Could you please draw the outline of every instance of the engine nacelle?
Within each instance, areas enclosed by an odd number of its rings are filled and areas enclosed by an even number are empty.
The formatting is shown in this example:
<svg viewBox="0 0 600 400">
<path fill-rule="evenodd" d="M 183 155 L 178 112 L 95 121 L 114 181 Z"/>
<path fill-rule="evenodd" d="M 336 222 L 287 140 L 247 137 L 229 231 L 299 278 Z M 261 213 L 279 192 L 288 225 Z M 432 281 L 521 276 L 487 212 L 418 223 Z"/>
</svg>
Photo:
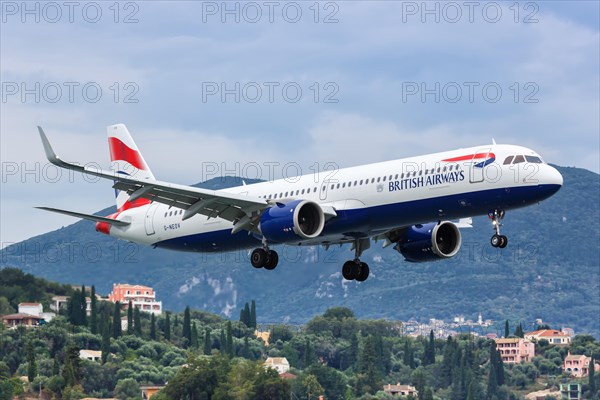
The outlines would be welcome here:
<svg viewBox="0 0 600 400">
<path fill-rule="evenodd" d="M 461 247 L 461 235 L 459 229 L 454 223 L 447 221 L 443 221 L 439 223 L 433 223 L 412 226 L 400 233 L 395 249 L 403 255 L 408 262 L 421 262 L 434 261 L 455 256 Z"/>
<path fill-rule="evenodd" d="M 287 203 L 277 203 L 276 205 L 265 210 L 261 216 L 259 228 L 262 234 L 268 241 L 280 243 L 285 243 L 314 238 L 320 235 L 324 226 L 325 220 L 323 211 L 319 205 L 311 201 L 305 200 L 297 200 Z"/>
</svg>

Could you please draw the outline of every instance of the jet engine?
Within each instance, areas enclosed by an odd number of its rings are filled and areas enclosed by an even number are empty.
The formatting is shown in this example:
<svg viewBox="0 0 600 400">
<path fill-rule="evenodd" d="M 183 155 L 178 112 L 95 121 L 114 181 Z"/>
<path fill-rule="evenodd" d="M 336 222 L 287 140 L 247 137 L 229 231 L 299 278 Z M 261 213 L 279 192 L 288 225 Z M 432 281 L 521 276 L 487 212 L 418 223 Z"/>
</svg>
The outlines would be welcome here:
<svg viewBox="0 0 600 400">
<path fill-rule="evenodd" d="M 285 243 L 314 238 L 320 235 L 323 229 L 325 221 L 323 210 L 318 204 L 307 200 L 297 200 L 286 203 L 279 203 L 265 210 L 261 216 L 259 227 L 262 234 L 269 242 Z"/>
<path fill-rule="evenodd" d="M 461 247 L 461 235 L 459 229 L 454 223 L 447 221 L 443 221 L 438 223 L 419 224 L 410 227 L 398 233 L 395 249 L 405 257 L 406 261 L 413 262 L 421 262 L 434 261 L 449 258 L 455 256 Z"/>
</svg>

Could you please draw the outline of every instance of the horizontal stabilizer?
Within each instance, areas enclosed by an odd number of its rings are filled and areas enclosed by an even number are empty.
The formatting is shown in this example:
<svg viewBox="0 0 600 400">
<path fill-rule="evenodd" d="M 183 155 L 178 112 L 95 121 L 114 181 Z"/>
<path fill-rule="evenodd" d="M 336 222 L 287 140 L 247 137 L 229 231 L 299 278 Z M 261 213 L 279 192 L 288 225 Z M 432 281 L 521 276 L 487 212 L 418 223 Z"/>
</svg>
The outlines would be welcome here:
<svg viewBox="0 0 600 400">
<path fill-rule="evenodd" d="M 128 222 L 122 221 L 94 215 L 86 214 L 64 210 L 46 207 L 35 207 L 35 208 L 48 211 L 59 213 L 75 217 L 89 220 L 97 222 L 102 222 L 117 226 L 123 227 L 131 224 Z"/>
</svg>

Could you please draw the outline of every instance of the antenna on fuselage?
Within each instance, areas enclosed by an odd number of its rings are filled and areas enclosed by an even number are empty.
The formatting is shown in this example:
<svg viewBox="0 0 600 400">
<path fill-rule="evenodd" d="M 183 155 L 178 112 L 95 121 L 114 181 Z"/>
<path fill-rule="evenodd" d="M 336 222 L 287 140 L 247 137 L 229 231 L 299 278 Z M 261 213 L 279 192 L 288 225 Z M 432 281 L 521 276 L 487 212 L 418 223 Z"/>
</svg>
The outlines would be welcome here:
<svg viewBox="0 0 600 400">
<path fill-rule="evenodd" d="M 494 138 L 492 138 L 492 141 L 493 145 L 496 145 L 496 142 Z"/>
</svg>

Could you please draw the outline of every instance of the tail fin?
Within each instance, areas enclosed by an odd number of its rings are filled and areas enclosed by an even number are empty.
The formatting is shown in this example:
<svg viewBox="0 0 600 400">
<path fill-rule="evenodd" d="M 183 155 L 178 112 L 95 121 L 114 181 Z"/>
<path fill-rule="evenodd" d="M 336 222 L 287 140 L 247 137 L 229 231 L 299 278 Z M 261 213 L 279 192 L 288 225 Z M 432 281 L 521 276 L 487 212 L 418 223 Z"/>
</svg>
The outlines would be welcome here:
<svg viewBox="0 0 600 400">
<path fill-rule="evenodd" d="M 115 124 L 107 127 L 107 131 L 111 161 L 111 171 L 141 179 L 155 180 L 155 178 L 130 134 L 128 130 L 124 124 Z M 144 199 L 138 199 L 132 202 L 128 201 L 129 196 L 124 192 L 117 190 L 115 191 L 117 207 L 119 211 L 148 204 L 150 200 Z"/>
</svg>

